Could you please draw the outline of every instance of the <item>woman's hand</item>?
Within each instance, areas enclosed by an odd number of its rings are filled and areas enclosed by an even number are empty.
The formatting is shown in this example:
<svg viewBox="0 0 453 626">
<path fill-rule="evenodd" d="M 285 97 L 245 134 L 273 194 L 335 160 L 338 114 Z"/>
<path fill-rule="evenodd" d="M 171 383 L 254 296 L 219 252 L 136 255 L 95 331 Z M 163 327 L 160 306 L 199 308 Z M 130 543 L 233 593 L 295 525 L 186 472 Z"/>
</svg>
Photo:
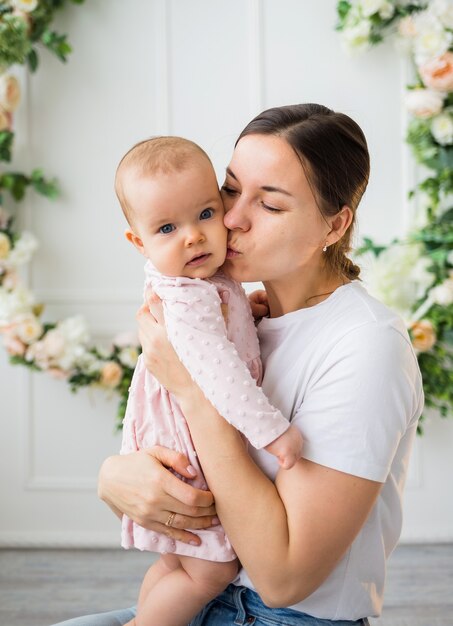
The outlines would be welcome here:
<svg viewBox="0 0 453 626">
<path fill-rule="evenodd" d="M 186 456 L 181 453 L 159 446 L 129 454 L 112 456 L 105 460 L 99 473 L 98 496 L 117 512 L 125 514 L 142 527 L 162 533 L 176 540 L 199 545 L 201 539 L 187 530 L 208 528 L 219 523 L 215 515 L 214 499 L 211 492 L 197 489 L 179 479 L 167 468 L 171 468 L 187 479 L 192 479 L 195 473 Z M 171 513 L 176 513 L 170 527 L 165 525 Z"/>
<path fill-rule="evenodd" d="M 253 316 L 255 320 L 259 320 L 264 317 L 269 315 L 269 311 L 268 298 L 267 294 L 265 290 L 256 290 L 248 295 L 249 302 L 251 307 Z"/>
<path fill-rule="evenodd" d="M 146 367 L 168 391 L 177 396 L 187 393 L 194 385 L 192 380 L 187 370 L 181 362 L 167 337 L 163 314 L 162 304 L 159 298 L 150 291 L 146 295 L 147 302 L 141 306 L 136 315 L 138 325 L 140 342 Z"/>
</svg>

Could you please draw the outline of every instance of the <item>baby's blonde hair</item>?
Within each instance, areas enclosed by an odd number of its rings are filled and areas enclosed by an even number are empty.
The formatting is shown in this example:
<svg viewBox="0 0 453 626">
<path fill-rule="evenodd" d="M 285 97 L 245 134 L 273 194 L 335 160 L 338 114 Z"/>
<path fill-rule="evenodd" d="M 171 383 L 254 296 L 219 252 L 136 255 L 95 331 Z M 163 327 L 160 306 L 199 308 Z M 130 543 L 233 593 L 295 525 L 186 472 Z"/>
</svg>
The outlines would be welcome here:
<svg viewBox="0 0 453 626">
<path fill-rule="evenodd" d="M 138 177 L 148 177 L 160 174 L 168 174 L 174 172 L 181 172 L 193 163 L 194 157 L 203 157 L 211 164 L 209 157 L 203 149 L 194 142 L 178 136 L 157 136 L 142 141 L 134 145 L 122 158 L 117 168 L 115 176 L 115 191 L 126 219 L 132 227 L 133 208 L 128 202 L 123 186 L 123 177 L 125 173 L 133 170 Z"/>
</svg>

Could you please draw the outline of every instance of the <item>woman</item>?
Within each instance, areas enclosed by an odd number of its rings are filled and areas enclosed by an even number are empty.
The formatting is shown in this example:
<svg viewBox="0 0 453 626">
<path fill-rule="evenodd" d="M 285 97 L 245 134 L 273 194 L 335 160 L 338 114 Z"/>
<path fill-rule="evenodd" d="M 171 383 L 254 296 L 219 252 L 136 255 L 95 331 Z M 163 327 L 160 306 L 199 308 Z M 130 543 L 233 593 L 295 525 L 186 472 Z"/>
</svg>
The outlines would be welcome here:
<svg viewBox="0 0 453 626">
<path fill-rule="evenodd" d="M 216 412 L 179 362 L 159 324 L 144 306 L 137 315 L 148 369 L 179 399 L 215 502 L 215 509 L 244 567 L 236 581 L 195 619 L 192 625 L 273 624 L 367 624 L 367 617 L 380 615 L 387 558 L 395 546 L 401 530 L 401 495 L 411 448 L 423 402 L 422 386 L 416 358 L 402 320 L 368 295 L 358 280 L 359 269 L 347 258 L 358 204 L 368 183 L 369 157 L 363 132 L 349 117 L 315 104 L 270 108 L 249 123 L 238 139 L 222 190 L 226 210 L 225 223 L 230 232 L 226 269 L 238 281 L 263 281 L 267 298 L 259 299 L 264 316 L 258 327 L 265 374 L 262 388 L 271 401 L 301 430 L 304 440 L 303 458 L 289 471 L 279 470 L 274 459 L 262 451 L 246 450 L 240 435 Z M 212 494 L 194 490 L 165 468 L 169 466 L 187 478 L 191 478 L 186 459 L 169 450 L 160 448 L 106 460 L 100 472 L 99 497 L 142 525 L 185 541 L 197 540 L 190 530 L 215 523 Z M 134 614 L 127 611 L 69 623 L 93 626 L 123 624 Z M 156 318 L 160 319 L 159 307 L 152 308 Z"/>
</svg>

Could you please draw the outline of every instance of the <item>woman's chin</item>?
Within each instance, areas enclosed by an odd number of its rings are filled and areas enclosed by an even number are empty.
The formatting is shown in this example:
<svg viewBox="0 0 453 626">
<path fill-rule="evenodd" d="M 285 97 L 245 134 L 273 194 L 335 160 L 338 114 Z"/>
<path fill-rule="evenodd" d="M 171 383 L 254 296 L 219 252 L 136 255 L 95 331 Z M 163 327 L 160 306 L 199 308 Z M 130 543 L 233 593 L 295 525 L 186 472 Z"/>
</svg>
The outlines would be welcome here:
<svg viewBox="0 0 453 626">
<path fill-rule="evenodd" d="M 260 280 L 250 273 L 249 268 L 241 267 L 239 265 L 234 259 L 226 259 L 222 267 L 223 271 L 232 279 L 238 282 L 256 282 Z"/>
</svg>

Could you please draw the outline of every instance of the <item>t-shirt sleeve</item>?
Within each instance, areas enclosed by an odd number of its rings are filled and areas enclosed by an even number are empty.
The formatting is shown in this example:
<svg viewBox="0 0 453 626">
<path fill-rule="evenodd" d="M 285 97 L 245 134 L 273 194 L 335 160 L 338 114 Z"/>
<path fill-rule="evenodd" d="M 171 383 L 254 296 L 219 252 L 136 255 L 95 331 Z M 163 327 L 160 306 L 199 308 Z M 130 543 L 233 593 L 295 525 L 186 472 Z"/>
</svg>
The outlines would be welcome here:
<svg viewBox="0 0 453 626">
<path fill-rule="evenodd" d="M 415 424 L 421 411 L 422 398 L 421 383 L 417 360 L 407 337 L 389 323 L 375 322 L 366 324 L 347 333 L 326 355 L 313 375 L 301 404 L 293 417 L 292 423 L 299 427 L 304 437 L 303 457 L 319 464 L 347 473 L 380 482 L 385 482 L 399 442 L 409 426 Z"/>
</svg>

